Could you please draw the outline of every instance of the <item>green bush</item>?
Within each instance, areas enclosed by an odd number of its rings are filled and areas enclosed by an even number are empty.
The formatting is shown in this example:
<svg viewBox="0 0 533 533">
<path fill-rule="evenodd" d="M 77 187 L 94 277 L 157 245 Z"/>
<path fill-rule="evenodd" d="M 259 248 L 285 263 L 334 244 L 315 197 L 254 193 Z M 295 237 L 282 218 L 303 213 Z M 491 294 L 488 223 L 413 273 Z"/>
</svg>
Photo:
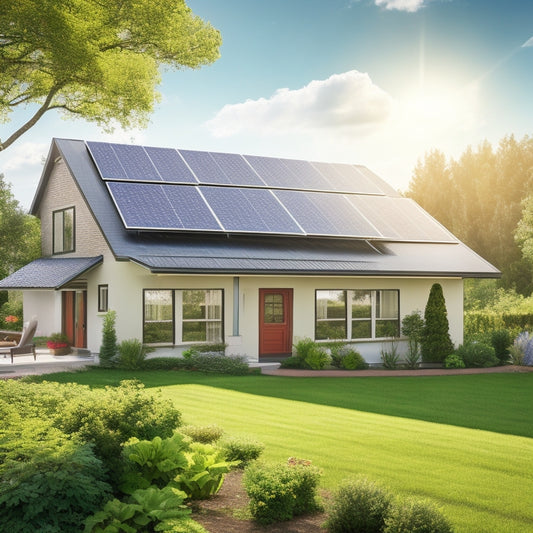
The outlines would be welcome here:
<svg viewBox="0 0 533 533">
<path fill-rule="evenodd" d="M 0 464 L 0 512 L 2 524 L 2 531 L 10 531 L 14 533 L 32 531 L 59 533 L 66 531 L 80 531 L 80 525 L 86 517 L 101 507 L 111 494 L 111 487 L 104 481 L 106 473 L 101 461 L 97 459 L 88 445 L 79 444 L 69 439 L 67 435 L 48 425 L 45 421 L 33 419 L 17 420 L 17 424 L 2 428 L 0 439 L 2 443 L 2 460 Z"/>
<path fill-rule="evenodd" d="M 148 349 L 137 339 L 128 339 L 121 342 L 117 345 L 117 352 L 118 354 L 116 364 L 119 368 L 134 370 L 142 368 L 148 352 Z"/>
<path fill-rule="evenodd" d="M 500 364 L 504 364 L 508 363 L 509 358 L 510 354 L 509 348 L 512 343 L 511 336 L 508 330 L 503 329 L 501 330 L 497 330 L 492 332 L 491 339 L 491 343 L 495 351 L 495 355 L 500 360 Z"/>
<path fill-rule="evenodd" d="M 191 522 L 190 516 L 191 510 L 182 504 L 186 495 L 169 487 L 162 488 L 150 487 L 146 489 L 137 490 L 124 502 L 115 499 L 107 502 L 102 510 L 87 518 L 85 522 L 85 533 L 101 533 L 124 532 L 128 533 L 158 531 L 179 531 L 178 526 L 183 527 L 182 531 L 187 532 L 192 531 L 201 532 L 205 531 L 202 527 L 186 529 Z"/>
<path fill-rule="evenodd" d="M 469 368 L 483 368 L 495 366 L 499 365 L 499 360 L 496 358 L 494 348 L 485 344 L 477 342 L 473 342 L 471 343 L 466 343 L 458 347 L 455 353 L 463 360 L 466 367 Z"/>
<path fill-rule="evenodd" d="M 253 463 L 245 469 L 243 480 L 244 487 L 250 499 L 250 511 L 254 520 L 263 525 L 289 520 L 295 516 L 319 510 L 321 506 L 318 502 L 316 493 L 321 473 L 319 469 L 305 462 L 298 462 L 294 464 L 282 464 L 272 465 Z"/>
<path fill-rule="evenodd" d="M 164 438 L 172 435 L 175 428 L 180 425 L 180 412 L 176 410 L 171 401 L 158 398 L 144 390 L 144 385 L 134 381 L 122 381 L 119 387 L 107 387 L 103 390 L 93 391 L 87 387 L 69 384 L 70 387 L 79 387 L 80 394 L 65 404 L 54 420 L 54 425 L 66 433 L 73 435 L 85 442 L 93 444 L 95 453 L 112 473 L 114 478 L 118 478 L 122 468 L 121 452 L 123 443 L 133 437 L 149 440 L 157 436 Z"/>
<path fill-rule="evenodd" d="M 446 357 L 444 364 L 445 368 L 450 369 L 459 368 L 457 369 L 465 368 L 465 364 L 463 360 L 457 353 L 453 353 Z"/>
<path fill-rule="evenodd" d="M 265 445 L 258 441 L 249 437 L 237 437 L 227 437 L 221 440 L 218 444 L 218 446 L 223 452 L 227 461 L 239 461 L 238 467 L 243 468 L 247 466 L 251 462 L 259 458 L 264 451 Z"/>
<path fill-rule="evenodd" d="M 397 369 L 399 365 L 400 357 L 398 350 L 398 346 L 396 341 L 392 341 L 389 347 L 385 348 L 384 346 L 381 350 L 381 358 L 382 364 L 385 369 L 392 370 Z"/>
<path fill-rule="evenodd" d="M 23 325 L 23 304 L 22 299 L 18 300 L 8 300 L 0 306 L 0 329 L 14 331 L 22 331 Z M 0 291 L 2 294 L 5 291 Z"/>
<path fill-rule="evenodd" d="M 382 533 L 453 533 L 453 529 L 450 524 L 437 508 L 435 505 L 430 502 L 414 498 L 407 498 L 393 503 L 389 508 L 385 521 L 385 527 Z"/>
<path fill-rule="evenodd" d="M 297 355 L 293 355 L 282 360 L 280 364 L 280 368 L 297 369 L 306 368 L 306 366 L 303 359 Z"/>
<path fill-rule="evenodd" d="M 348 345 L 341 343 L 334 343 L 330 345 L 331 357 L 331 365 L 337 368 L 349 370 L 358 370 L 367 369 L 369 366 L 359 352 L 354 348 Z"/>
<path fill-rule="evenodd" d="M 185 359 L 177 357 L 152 357 L 154 358 L 146 359 L 143 363 L 143 370 L 188 370 L 190 366 L 190 362 Z"/>
<path fill-rule="evenodd" d="M 330 361 L 330 357 L 325 348 L 316 345 L 309 349 L 306 356 L 304 360 L 305 364 L 311 369 L 316 370 L 322 370 L 328 365 Z"/>
<path fill-rule="evenodd" d="M 363 477 L 358 477 L 353 480 L 345 481 L 334 494 L 325 525 L 328 532 L 333 533 L 381 533 L 385 523 L 385 518 L 392 501 L 392 495 L 386 490 L 377 484 Z"/>
<path fill-rule="evenodd" d="M 420 348 L 422 340 L 424 328 L 424 320 L 422 319 L 420 311 L 416 311 L 406 316 L 402 319 L 402 334 L 406 336 L 408 340 L 408 350 L 406 356 L 406 367 L 412 369 L 417 368 L 420 357 Z"/>
<path fill-rule="evenodd" d="M 445 301 L 441 284 L 436 283 L 432 285 L 426 306 L 424 316 L 424 325 L 421 343 L 422 360 L 425 362 L 443 362 L 446 357 L 455 350 L 449 334 L 449 325 Z"/>
<path fill-rule="evenodd" d="M 117 339 L 115 327 L 116 315 L 116 311 L 108 311 L 104 316 L 102 334 L 102 344 L 99 353 L 99 362 L 100 366 L 108 368 L 114 366 L 116 362 L 117 352 Z"/>
<path fill-rule="evenodd" d="M 205 372 L 209 372 L 234 375 L 245 375 L 249 373 L 249 366 L 244 356 L 238 355 L 222 355 L 217 352 L 206 352 L 202 353 L 194 354 L 187 360 L 188 364 L 186 367 L 190 370 L 195 370 Z"/>
<path fill-rule="evenodd" d="M 224 429 L 214 424 L 203 426 L 188 425 L 180 427 L 180 432 L 185 435 L 191 438 L 194 442 L 198 442 L 206 444 L 214 443 L 220 439 L 224 433 Z"/>
</svg>

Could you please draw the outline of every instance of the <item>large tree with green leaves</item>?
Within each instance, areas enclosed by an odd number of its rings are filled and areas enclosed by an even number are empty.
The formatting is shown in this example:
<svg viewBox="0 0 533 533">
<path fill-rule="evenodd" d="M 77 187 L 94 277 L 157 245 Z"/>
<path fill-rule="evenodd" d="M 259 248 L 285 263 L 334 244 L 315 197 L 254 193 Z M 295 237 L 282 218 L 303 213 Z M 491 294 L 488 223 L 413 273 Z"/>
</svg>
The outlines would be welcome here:
<svg viewBox="0 0 533 533">
<path fill-rule="evenodd" d="M 108 128 L 115 122 L 126 128 L 144 126 L 159 96 L 156 87 L 160 81 L 159 67 L 179 68 L 183 67 L 196 68 L 212 63 L 218 58 L 221 39 L 219 32 L 194 14 L 183 0 L 1 0 L 0 5 L 0 121 L 8 122 L 12 111 L 32 104 L 33 114 L 27 122 L 16 126 L 13 132 L 6 139 L 0 139 L 0 151 L 8 147 L 36 123 L 47 111 L 57 109 Z"/>
</svg>

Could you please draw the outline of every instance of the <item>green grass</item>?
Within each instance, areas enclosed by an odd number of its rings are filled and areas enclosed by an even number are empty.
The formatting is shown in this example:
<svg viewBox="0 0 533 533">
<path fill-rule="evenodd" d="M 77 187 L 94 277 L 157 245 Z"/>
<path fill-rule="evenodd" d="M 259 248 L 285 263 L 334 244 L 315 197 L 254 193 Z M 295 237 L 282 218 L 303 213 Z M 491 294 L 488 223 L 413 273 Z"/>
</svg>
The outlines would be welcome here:
<svg viewBox="0 0 533 533">
<path fill-rule="evenodd" d="M 323 486 L 332 489 L 342 480 L 361 473 L 381 482 L 397 492 L 430 498 L 440 506 L 459 532 L 530 532 L 533 521 L 533 506 L 529 505 L 533 482 L 533 374 L 518 374 L 401 378 L 283 378 L 263 376 L 238 377 L 166 372 L 134 373 L 94 369 L 83 373 L 46 376 L 47 380 L 72 381 L 99 386 L 118 383 L 120 379 L 138 377 L 149 387 L 159 387 L 165 397 L 171 398 L 182 412 L 186 421 L 197 424 L 217 423 L 233 434 L 250 434 L 266 444 L 265 459 L 284 462 L 290 455 L 310 459 L 324 470 Z"/>
</svg>

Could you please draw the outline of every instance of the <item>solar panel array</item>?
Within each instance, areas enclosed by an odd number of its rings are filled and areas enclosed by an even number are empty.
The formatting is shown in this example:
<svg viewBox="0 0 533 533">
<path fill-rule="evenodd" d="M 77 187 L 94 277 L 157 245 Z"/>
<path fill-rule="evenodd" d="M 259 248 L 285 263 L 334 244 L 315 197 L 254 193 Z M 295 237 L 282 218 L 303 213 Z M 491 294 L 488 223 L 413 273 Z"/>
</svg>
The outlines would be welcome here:
<svg viewBox="0 0 533 533">
<path fill-rule="evenodd" d="M 396 191 L 365 167 L 345 164 L 321 163 L 275 158 L 96 142 L 88 142 L 87 146 L 99 173 L 106 184 L 126 229 L 161 231 L 211 232 L 325 236 L 404 241 L 455 242 L 454 237 L 410 200 L 400 197 Z"/>
</svg>

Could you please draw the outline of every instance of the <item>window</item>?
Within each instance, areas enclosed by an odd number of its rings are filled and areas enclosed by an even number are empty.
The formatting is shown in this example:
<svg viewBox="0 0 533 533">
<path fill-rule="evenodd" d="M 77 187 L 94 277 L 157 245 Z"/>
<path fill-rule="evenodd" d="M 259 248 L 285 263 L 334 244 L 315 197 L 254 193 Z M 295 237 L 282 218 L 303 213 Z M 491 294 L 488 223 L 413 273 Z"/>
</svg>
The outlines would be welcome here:
<svg viewBox="0 0 533 533">
<path fill-rule="evenodd" d="M 108 285 L 98 285 L 98 311 L 101 312 L 107 312 L 108 310 Z"/>
<path fill-rule="evenodd" d="M 75 247 L 75 214 L 74 207 L 69 208 L 53 212 L 53 253 L 56 254 L 73 252 Z"/>
<path fill-rule="evenodd" d="M 218 343 L 223 341 L 223 290 L 215 290 L 192 289 L 188 290 L 144 290 L 144 343 L 159 343 L 175 344 L 190 343 Z"/>
<path fill-rule="evenodd" d="M 399 291 L 395 290 L 316 290 L 316 313 L 315 336 L 316 340 L 336 339 L 349 340 L 383 338 L 399 335 Z"/>
</svg>

